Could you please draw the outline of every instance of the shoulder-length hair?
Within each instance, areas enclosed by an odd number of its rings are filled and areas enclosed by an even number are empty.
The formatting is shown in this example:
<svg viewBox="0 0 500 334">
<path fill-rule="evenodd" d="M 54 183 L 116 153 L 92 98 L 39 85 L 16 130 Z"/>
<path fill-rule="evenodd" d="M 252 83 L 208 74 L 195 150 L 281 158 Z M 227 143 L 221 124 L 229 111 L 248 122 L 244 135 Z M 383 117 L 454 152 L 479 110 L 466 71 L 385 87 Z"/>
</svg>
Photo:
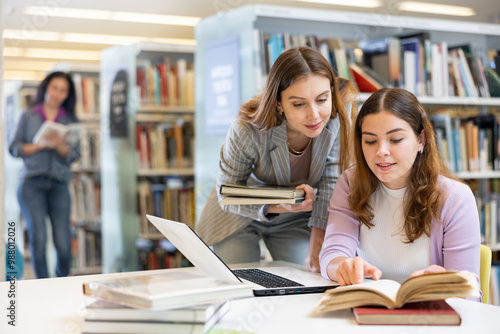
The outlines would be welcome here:
<svg viewBox="0 0 500 334">
<path fill-rule="evenodd" d="M 44 102 L 47 89 L 49 84 L 52 79 L 57 78 L 61 78 L 65 79 L 68 83 L 68 95 L 62 104 L 62 106 L 71 116 L 75 117 L 76 93 L 74 83 L 70 75 L 70 74 L 60 71 L 55 71 L 46 76 L 40 84 L 39 84 L 35 101 L 35 104 L 39 104 Z"/>
<path fill-rule="evenodd" d="M 239 113 L 239 118 L 251 124 L 261 130 L 266 130 L 281 125 L 284 119 L 285 115 L 280 115 L 277 109 L 279 101 L 281 103 L 281 93 L 297 81 L 303 78 L 313 75 L 319 75 L 327 78 L 330 82 L 332 101 L 331 119 L 338 117 L 340 122 L 340 144 L 339 165 L 341 171 L 347 168 L 349 160 L 349 147 L 350 143 L 348 138 L 349 134 L 350 126 L 349 118 L 341 96 L 339 92 L 337 79 L 329 62 L 317 51 L 309 47 L 296 47 L 288 50 L 282 53 L 276 60 L 271 68 L 268 76 L 263 94 L 243 104 Z"/>
<path fill-rule="evenodd" d="M 365 116 L 385 111 L 389 112 L 408 123 L 417 137 L 424 131 L 425 137 L 425 145 L 422 152 L 418 153 L 411 170 L 403 208 L 405 221 L 403 227 L 409 244 L 424 234 L 430 237 L 432 217 L 440 222 L 440 212 L 445 199 L 445 194 L 439 186 L 438 181 L 439 174 L 456 180 L 441 159 L 438 150 L 432 125 L 424 109 L 418 100 L 413 94 L 402 88 L 383 88 L 372 94 L 363 105 L 359 112 L 354 125 L 354 157 L 356 162 L 355 175 L 352 184 L 351 192 L 348 199 L 352 211 L 357 214 L 362 224 L 370 227 L 374 226 L 372 222 L 374 217 L 373 210 L 369 203 L 370 197 L 376 190 L 380 182 L 370 169 L 365 160 L 362 149 L 362 126 Z"/>
</svg>

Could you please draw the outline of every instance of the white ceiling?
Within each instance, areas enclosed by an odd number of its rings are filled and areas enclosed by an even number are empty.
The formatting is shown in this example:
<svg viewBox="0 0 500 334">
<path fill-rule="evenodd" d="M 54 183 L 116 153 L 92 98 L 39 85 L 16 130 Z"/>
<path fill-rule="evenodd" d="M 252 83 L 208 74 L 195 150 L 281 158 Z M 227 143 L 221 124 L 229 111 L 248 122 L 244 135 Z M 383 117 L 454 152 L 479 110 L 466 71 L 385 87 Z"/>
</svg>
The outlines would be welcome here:
<svg viewBox="0 0 500 334">
<path fill-rule="evenodd" d="M 116 22 L 108 21 L 92 21 L 81 19 L 71 19 L 53 17 L 49 14 L 45 16 L 27 16 L 22 14 L 24 6 L 48 6 L 53 10 L 57 10 L 57 6 L 76 8 L 108 10 L 114 11 L 133 12 L 204 17 L 213 15 L 217 12 L 252 3 L 260 3 L 256 1 L 234 0 L 141 0 L 137 1 L 117 0 L 108 1 L 104 0 L 3 0 L 4 12 L 4 29 L 14 29 L 23 31 L 28 36 L 39 31 L 50 31 L 118 35 L 194 39 L 194 27 L 173 26 L 154 24 Z M 348 11 L 359 11 L 372 13 L 452 19 L 456 19 L 489 23 L 500 23 L 500 0 L 419 0 L 430 2 L 473 7 L 477 15 L 469 17 L 458 17 L 402 12 L 397 12 L 395 5 L 399 0 L 383 0 L 385 6 L 374 9 L 358 9 L 354 7 L 313 4 L 309 4 L 290 0 L 260 1 L 262 3 L 277 5 Z M 66 42 L 45 42 L 30 40 L 23 41 L 13 40 L 4 40 L 4 46 L 56 48 L 87 50 L 99 50 L 109 45 L 95 44 L 86 44 Z M 19 63 L 27 60 L 18 57 L 5 57 L 5 71 L 12 67 L 14 62 Z M 344 1 L 349 4 L 349 0 Z"/>
</svg>

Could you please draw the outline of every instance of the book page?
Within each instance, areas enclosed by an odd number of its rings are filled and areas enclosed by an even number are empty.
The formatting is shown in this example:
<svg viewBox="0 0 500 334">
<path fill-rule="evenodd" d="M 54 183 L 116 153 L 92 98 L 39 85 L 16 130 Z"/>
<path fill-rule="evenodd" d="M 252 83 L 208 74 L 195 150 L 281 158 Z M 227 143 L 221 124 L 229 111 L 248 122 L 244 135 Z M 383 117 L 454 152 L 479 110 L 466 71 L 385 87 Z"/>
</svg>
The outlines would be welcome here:
<svg viewBox="0 0 500 334">
<path fill-rule="evenodd" d="M 342 293 L 346 292 L 353 293 L 356 291 L 364 291 L 366 290 L 375 292 L 386 296 L 389 300 L 395 301 L 400 285 L 398 282 L 392 280 L 382 279 L 376 281 L 366 279 L 362 283 L 345 286 L 338 287 L 334 289 L 328 290 L 325 293 L 333 295 Z"/>
</svg>

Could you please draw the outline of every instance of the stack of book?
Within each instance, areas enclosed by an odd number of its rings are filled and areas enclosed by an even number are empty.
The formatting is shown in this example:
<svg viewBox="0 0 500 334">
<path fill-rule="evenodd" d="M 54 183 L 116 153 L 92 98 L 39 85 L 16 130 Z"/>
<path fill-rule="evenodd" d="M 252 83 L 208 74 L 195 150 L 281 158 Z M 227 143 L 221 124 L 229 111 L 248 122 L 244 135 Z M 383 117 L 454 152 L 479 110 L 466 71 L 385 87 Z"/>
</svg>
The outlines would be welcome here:
<svg viewBox="0 0 500 334">
<path fill-rule="evenodd" d="M 155 333 L 205 333 L 211 329 L 230 309 L 230 301 L 201 305 L 187 308 L 183 308 L 162 310 L 152 310 L 133 308 L 101 300 L 97 300 L 86 306 L 85 323 L 84 333 L 146 333 L 150 334 Z"/>
<path fill-rule="evenodd" d="M 254 204 L 258 205 L 267 204 L 296 204 L 302 202 L 305 198 L 305 191 L 300 189 L 286 187 L 266 186 L 252 186 L 228 184 L 221 185 L 220 193 L 224 196 L 220 203 L 221 205 L 250 205 Z"/>
<path fill-rule="evenodd" d="M 223 282 L 201 274 L 196 271 L 169 271 L 160 273 L 93 281 L 83 283 L 83 294 L 91 297 L 95 300 L 86 307 L 85 325 L 84 333 L 206 333 L 229 310 L 230 306 L 229 300 L 253 296 L 253 289 L 251 284 L 234 283 Z"/>
</svg>

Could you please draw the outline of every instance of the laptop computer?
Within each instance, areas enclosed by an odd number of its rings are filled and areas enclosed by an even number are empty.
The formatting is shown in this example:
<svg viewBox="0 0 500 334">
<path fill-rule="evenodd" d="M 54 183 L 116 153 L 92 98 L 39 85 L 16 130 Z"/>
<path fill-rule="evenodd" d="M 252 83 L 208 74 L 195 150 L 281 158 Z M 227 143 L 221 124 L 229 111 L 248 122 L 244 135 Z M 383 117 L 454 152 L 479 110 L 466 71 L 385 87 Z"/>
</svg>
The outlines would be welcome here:
<svg viewBox="0 0 500 334">
<path fill-rule="evenodd" d="M 334 288 L 339 285 L 338 283 L 325 279 L 318 273 L 309 272 L 289 266 L 252 268 L 231 270 L 191 228 L 185 224 L 150 215 L 146 215 L 149 221 L 198 269 L 207 275 L 223 281 L 252 283 L 254 286 L 254 296 L 261 296 L 312 293 L 321 293 L 328 289 Z M 269 280 L 278 281 L 279 285 L 272 284 Z M 264 281 L 259 281 L 261 276 L 264 276 Z"/>
</svg>

